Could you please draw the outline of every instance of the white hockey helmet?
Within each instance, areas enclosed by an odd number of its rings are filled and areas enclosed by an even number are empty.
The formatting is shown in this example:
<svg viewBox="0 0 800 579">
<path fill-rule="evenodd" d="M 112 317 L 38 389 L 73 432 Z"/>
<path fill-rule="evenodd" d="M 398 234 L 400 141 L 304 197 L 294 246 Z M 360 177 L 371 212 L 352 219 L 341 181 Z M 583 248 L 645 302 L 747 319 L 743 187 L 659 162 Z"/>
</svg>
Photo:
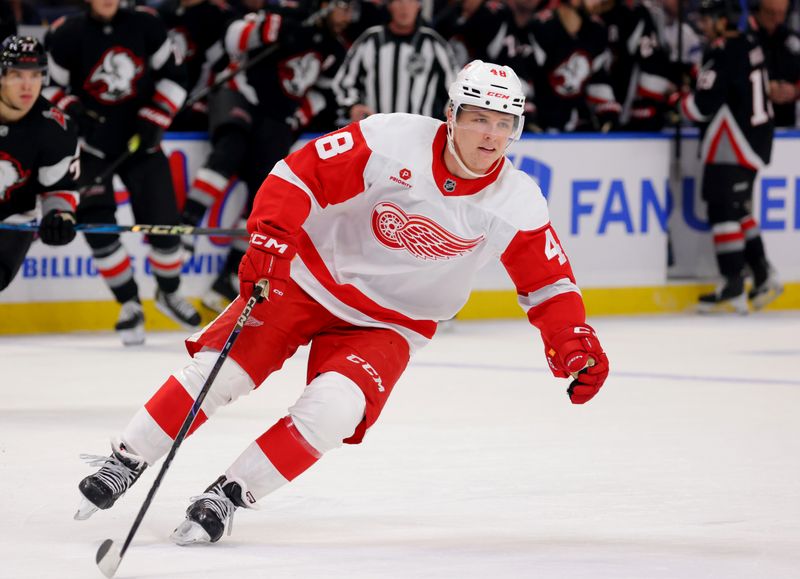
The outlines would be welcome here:
<svg viewBox="0 0 800 579">
<path fill-rule="evenodd" d="M 521 83 L 515 72 L 510 67 L 484 62 L 480 60 L 473 60 L 462 68 L 449 88 L 450 107 L 455 116 L 460 106 L 469 105 L 480 107 L 495 111 L 512 114 L 517 117 L 514 133 L 510 139 L 517 140 L 521 136 L 523 125 L 523 118 L 525 98 Z"/>
</svg>

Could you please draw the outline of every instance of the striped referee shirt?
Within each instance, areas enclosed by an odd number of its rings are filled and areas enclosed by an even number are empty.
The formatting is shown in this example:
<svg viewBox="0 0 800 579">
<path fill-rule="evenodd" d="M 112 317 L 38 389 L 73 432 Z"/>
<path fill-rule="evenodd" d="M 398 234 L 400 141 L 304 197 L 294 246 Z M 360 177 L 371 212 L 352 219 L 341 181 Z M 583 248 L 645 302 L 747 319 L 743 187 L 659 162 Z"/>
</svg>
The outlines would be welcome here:
<svg viewBox="0 0 800 579">
<path fill-rule="evenodd" d="M 348 109 L 356 104 L 364 104 L 377 113 L 405 112 L 419 114 L 443 119 L 448 98 L 447 93 L 449 86 L 455 77 L 455 59 L 449 45 L 436 31 L 427 27 L 418 27 L 412 35 L 398 36 L 389 31 L 386 26 L 379 25 L 367 29 L 355 42 L 349 50 L 333 82 L 334 93 L 339 105 Z"/>
</svg>

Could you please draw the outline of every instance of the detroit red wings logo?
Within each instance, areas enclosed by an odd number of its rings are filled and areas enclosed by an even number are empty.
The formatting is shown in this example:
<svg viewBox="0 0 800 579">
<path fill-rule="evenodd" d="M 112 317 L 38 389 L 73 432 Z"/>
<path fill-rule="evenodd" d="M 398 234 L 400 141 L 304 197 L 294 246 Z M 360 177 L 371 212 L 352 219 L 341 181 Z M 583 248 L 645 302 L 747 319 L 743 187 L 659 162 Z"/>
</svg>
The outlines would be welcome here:
<svg viewBox="0 0 800 579">
<path fill-rule="evenodd" d="M 113 104 L 130 99 L 136 95 L 136 83 L 145 71 L 143 60 L 128 49 L 118 45 L 107 50 L 92 70 L 84 85 L 84 89 L 102 103 Z"/>
<path fill-rule="evenodd" d="M 22 185 L 28 180 L 29 172 L 23 170 L 19 162 L 14 158 L 4 152 L 0 151 L 0 202 L 4 202 L 10 199 L 10 192 Z"/>
<path fill-rule="evenodd" d="M 459 237 L 448 231 L 429 218 L 419 215 L 408 215 L 399 207 L 387 201 L 376 205 L 372 212 L 372 230 L 377 240 L 384 246 L 394 250 L 404 249 L 417 258 L 427 260 L 451 259 L 468 253 L 484 240 L 483 235 L 473 239 L 466 239 Z"/>
</svg>

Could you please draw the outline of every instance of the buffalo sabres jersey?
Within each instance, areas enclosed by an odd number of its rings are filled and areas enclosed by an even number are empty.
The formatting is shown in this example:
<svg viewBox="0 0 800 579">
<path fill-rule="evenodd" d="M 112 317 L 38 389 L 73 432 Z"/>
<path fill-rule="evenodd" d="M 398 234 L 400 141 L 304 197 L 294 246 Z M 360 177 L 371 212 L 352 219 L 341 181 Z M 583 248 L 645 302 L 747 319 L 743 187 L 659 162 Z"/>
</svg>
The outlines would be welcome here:
<svg viewBox="0 0 800 579">
<path fill-rule="evenodd" d="M 34 218 L 37 196 L 41 197 L 43 214 L 55 209 L 75 212 L 78 199 L 75 182 L 79 175 L 77 134 L 74 126 L 62 111 L 54 107 L 44 97 L 40 97 L 31 110 L 20 120 L 10 123 L 0 122 L 0 220 L 23 221 Z"/>
<path fill-rule="evenodd" d="M 164 25 L 155 13 L 143 9 L 132 10 L 120 9 L 110 22 L 101 21 L 91 16 L 88 11 L 63 18 L 54 23 L 46 39 L 50 60 L 49 69 L 52 81 L 66 93 L 52 92 L 48 96 L 54 103 L 64 102 L 64 109 L 69 105 L 69 99 L 77 98 L 86 109 L 92 111 L 96 119 L 102 119 L 90 134 L 81 135 L 92 149 L 104 156 L 114 157 L 124 150 L 127 140 L 134 134 L 138 110 L 144 106 L 157 106 L 173 116 L 186 98 L 184 70 L 175 63 L 173 47 Z"/>
<path fill-rule="evenodd" d="M 445 165 L 446 124 L 431 118 L 401 113 L 378 114 L 314 140 L 276 165 L 262 186 L 248 222 L 248 230 L 256 234 L 262 226 L 287 232 L 298 244 L 298 257 L 292 262 L 291 277 L 317 301 L 341 319 L 360 326 L 389 327 L 404 336 L 413 347 L 421 347 L 434 335 L 437 321 L 453 317 L 467 301 L 478 271 L 489 261 L 500 260 L 517 288 L 519 301 L 531 321 L 547 336 L 570 324 L 581 323 L 586 316 L 570 264 L 549 221 L 547 205 L 537 184 L 503 157 L 489 174 L 479 179 L 462 179 L 449 172 Z"/>
<path fill-rule="evenodd" d="M 595 19 L 584 15 L 581 27 L 574 37 L 564 27 L 556 12 L 545 11 L 533 22 L 533 34 L 535 39 L 534 58 L 529 66 L 534 66 L 534 85 L 538 122 L 541 127 L 567 131 L 594 129 L 592 116 L 621 111 L 615 98 L 609 80 L 608 72 L 611 56 L 607 46 L 607 34 L 603 24 Z"/>
<path fill-rule="evenodd" d="M 668 49 L 663 43 L 649 10 L 640 4 L 630 6 L 623 2 L 615 2 L 611 8 L 600 15 L 608 31 L 608 44 L 612 57 L 610 69 L 610 82 L 616 99 L 622 107 L 621 124 L 631 123 L 630 128 L 637 130 L 660 130 L 663 126 L 667 97 L 678 88 L 670 79 L 671 71 Z"/>
<path fill-rule="evenodd" d="M 183 6 L 180 0 L 170 0 L 159 5 L 158 12 L 168 29 L 179 62 L 186 67 L 188 78 L 187 86 L 193 91 L 207 86 L 211 77 L 211 66 L 222 57 L 224 52 L 222 42 L 225 31 L 235 15 L 231 9 L 222 0 L 207 0 L 188 6 Z"/>
<path fill-rule="evenodd" d="M 687 118 L 700 124 L 702 133 L 701 156 L 705 164 L 737 165 L 753 170 L 757 170 L 769 163 L 774 130 L 772 106 L 767 93 L 769 80 L 763 50 L 751 33 L 743 33 L 733 37 L 714 41 L 706 51 L 701 69 L 698 75 L 694 92 L 683 98 L 680 103 L 682 111 Z"/>
<path fill-rule="evenodd" d="M 767 34 L 762 28 L 757 31 L 758 37 L 765 54 L 770 80 L 787 82 L 795 85 L 796 90 L 800 89 L 800 35 L 784 24 L 776 28 L 772 35 Z M 785 103 L 773 103 L 775 127 L 789 127 L 793 128 L 797 126 L 797 113 L 796 109 L 797 101 Z"/>
<path fill-rule="evenodd" d="M 264 116 L 282 121 L 294 115 L 306 95 L 324 73 L 340 62 L 343 48 L 340 42 L 330 34 L 326 26 L 302 26 L 287 17 L 271 12 L 250 13 L 244 18 L 233 22 L 226 32 L 224 46 L 232 67 L 258 56 L 265 50 L 271 51 L 267 56 L 231 80 L 230 87 L 236 90 Z M 309 115 L 317 114 L 327 104 L 321 100 L 308 110 Z"/>
</svg>

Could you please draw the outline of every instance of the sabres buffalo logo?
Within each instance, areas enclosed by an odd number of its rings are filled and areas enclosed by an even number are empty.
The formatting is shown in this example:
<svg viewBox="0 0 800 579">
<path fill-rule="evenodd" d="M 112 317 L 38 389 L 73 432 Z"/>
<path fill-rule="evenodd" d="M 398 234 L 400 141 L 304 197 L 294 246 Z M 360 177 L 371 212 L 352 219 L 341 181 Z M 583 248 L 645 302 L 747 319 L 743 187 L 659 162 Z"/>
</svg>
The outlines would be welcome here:
<svg viewBox="0 0 800 579">
<path fill-rule="evenodd" d="M 172 42 L 174 56 L 177 64 L 180 65 L 193 59 L 197 53 L 197 45 L 192 39 L 190 34 L 185 27 L 180 26 L 169 31 L 169 35 Z"/>
<path fill-rule="evenodd" d="M 550 75 L 551 84 L 555 92 L 560 95 L 567 98 L 577 97 L 582 93 L 584 85 L 591 75 L 591 64 L 589 56 L 586 52 L 578 50 L 574 52 L 558 66 L 555 69 Z"/>
<path fill-rule="evenodd" d="M 278 72 L 282 89 L 289 97 L 299 98 L 303 96 L 308 90 L 318 79 L 322 69 L 322 62 L 319 54 L 312 51 L 286 60 L 280 63 Z"/>
<path fill-rule="evenodd" d="M 101 103 L 108 104 L 115 104 L 130 99 L 136 95 L 136 83 L 145 71 L 144 62 L 130 50 L 123 47 L 115 46 L 106 51 L 92 70 L 84 85 L 84 89 Z"/>
<path fill-rule="evenodd" d="M 406 250 L 418 259 L 429 260 L 449 259 L 467 254 L 485 239 L 483 235 L 473 239 L 464 239 L 448 231 L 429 218 L 419 215 L 407 214 L 398 206 L 388 202 L 377 203 L 372 212 L 372 228 L 374 236 L 384 246 L 393 250 Z"/>
<path fill-rule="evenodd" d="M 10 195 L 11 191 L 23 185 L 27 180 L 29 175 L 29 171 L 24 171 L 18 161 L 3 151 L 0 151 L 0 202 L 4 202 L 10 199 Z"/>
</svg>

